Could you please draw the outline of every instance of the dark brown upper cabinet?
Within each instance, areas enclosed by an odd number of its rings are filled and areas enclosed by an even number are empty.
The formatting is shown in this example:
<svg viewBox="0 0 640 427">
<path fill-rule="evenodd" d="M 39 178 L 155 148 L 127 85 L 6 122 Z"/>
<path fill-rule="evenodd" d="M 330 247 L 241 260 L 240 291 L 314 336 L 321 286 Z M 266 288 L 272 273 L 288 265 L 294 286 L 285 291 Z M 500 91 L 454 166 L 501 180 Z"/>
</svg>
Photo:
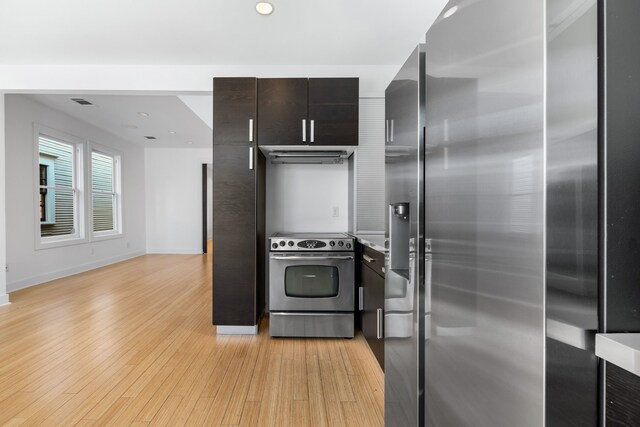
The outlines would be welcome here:
<svg viewBox="0 0 640 427">
<path fill-rule="evenodd" d="M 308 107 L 307 97 L 308 87 L 308 78 L 269 78 L 258 80 L 258 144 L 263 145 L 295 145 L 306 144 Z"/>
<path fill-rule="evenodd" d="M 214 145 L 222 144 L 251 143 L 255 141 L 255 136 L 257 109 L 257 78 L 214 78 L 213 113 L 213 141 Z"/>
<path fill-rule="evenodd" d="M 358 145 L 359 95 L 359 78 L 276 78 L 274 79 L 258 79 L 258 144 L 263 145 Z"/>
<path fill-rule="evenodd" d="M 310 78 L 308 84 L 309 143 L 319 145 L 358 145 L 359 113 L 359 78 Z"/>
</svg>

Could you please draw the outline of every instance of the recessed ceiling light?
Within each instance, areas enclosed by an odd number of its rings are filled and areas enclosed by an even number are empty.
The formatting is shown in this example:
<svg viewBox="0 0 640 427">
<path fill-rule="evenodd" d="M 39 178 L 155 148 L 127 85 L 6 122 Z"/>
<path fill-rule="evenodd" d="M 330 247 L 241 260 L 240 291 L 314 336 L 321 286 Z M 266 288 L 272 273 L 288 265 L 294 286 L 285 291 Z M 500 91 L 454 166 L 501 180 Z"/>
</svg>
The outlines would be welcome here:
<svg viewBox="0 0 640 427">
<path fill-rule="evenodd" d="M 188 146 L 189 145 L 192 145 L 194 143 L 191 141 L 187 141 Z"/>
<path fill-rule="evenodd" d="M 264 15 L 269 15 L 273 13 L 274 8 L 272 4 L 268 2 L 263 1 L 256 3 L 256 10 L 259 14 Z"/>
<path fill-rule="evenodd" d="M 447 18 L 453 15 L 458 10 L 458 6 L 453 6 L 444 13 L 443 18 Z"/>
<path fill-rule="evenodd" d="M 169 129 L 168 133 L 173 135 L 176 134 L 176 131 L 170 130 Z"/>
<path fill-rule="evenodd" d="M 158 139 L 154 136 L 143 136 L 148 140 L 155 140 Z"/>
<path fill-rule="evenodd" d="M 148 113 L 144 112 L 138 112 L 137 114 L 142 117 L 148 117 L 149 115 Z"/>
</svg>

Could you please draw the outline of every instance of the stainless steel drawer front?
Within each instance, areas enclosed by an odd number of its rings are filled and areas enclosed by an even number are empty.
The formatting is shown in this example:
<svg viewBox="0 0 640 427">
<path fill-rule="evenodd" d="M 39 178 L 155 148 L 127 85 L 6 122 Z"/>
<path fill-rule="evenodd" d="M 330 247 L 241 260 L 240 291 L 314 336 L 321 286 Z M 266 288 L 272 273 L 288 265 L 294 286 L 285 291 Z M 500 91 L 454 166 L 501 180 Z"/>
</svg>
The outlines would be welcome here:
<svg viewBox="0 0 640 427">
<path fill-rule="evenodd" d="M 290 313 L 270 312 L 270 335 L 273 337 L 335 337 L 350 338 L 354 337 L 354 313 Z"/>
</svg>

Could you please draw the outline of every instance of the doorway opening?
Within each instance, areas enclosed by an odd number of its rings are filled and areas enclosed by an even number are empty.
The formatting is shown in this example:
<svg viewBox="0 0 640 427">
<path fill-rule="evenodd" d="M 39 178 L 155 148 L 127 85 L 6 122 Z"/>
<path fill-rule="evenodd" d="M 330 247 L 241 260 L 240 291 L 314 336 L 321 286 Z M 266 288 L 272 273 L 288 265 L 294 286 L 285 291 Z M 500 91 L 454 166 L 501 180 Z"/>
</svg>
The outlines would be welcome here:
<svg viewBox="0 0 640 427">
<path fill-rule="evenodd" d="M 202 164 L 202 249 L 204 254 L 208 253 L 212 250 L 213 224 L 213 165 L 208 163 L 206 164 Z"/>
</svg>

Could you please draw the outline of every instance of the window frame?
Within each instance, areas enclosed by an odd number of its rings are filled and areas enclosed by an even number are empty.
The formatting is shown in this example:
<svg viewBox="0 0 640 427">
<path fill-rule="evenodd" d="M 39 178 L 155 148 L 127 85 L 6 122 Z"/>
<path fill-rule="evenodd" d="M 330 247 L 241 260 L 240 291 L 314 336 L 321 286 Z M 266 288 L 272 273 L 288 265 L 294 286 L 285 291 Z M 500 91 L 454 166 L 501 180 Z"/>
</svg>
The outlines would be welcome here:
<svg viewBox="0 0 640 427">
<path fill-rule="evenodd" d="M 123 155 L 120 151 L 89 141 L 87 153 L 87 185 L 89 196 L 87 199 L 87 207 L 89 211 L 88 224 L 92 241 L 106 240 L 125 237 L 124 230 L 122 206 L 123 192 Z M 93 169 L 92 154 L 94 152 L 114 158 L 113 181 L 113 193 L 105 192 L 96 192 L 100 194 L 114 194 L 114 230 L 94 231 L 93 216 Z"/>
<path fill-rule="evenodd" d="M 41 167 L 43 165 L 47 167 L 47 187 L 55 187 L 55 164 L 53 159 L 43 159 L 41 154 L 39 157 L 39 166 Z M 55 225 L 55 203 L 52 203 L 49 198 L 45 203 L 45 211 L 46 221 L 40 221 L 40 225 Z M 40 183 L 40 171 L 38 171 L 39 178 L 38 180 Z M 54 185 L 49 185 L 51 181 Z M 38 188 L 43 188 L 40 184 Z M 40 205 L 40 199 L 37 204 Z"/>
<path fill-rule="evenodd" d="M 86 147 L 86 141 L 69 134 L 38 124 L 34 124 L 33 161 L 33 198 L 34 202 L 32 212 L 34 219 L 34 237 L 36 250 L 81 244 L 89 242 L 86 230 L 86 222 L 87 214 L 85 192 L 85 179 L 84 170 Z M 74 149 L 73 162 L 72 189 L 74 193 L 74 203 L 73 207 L 74 217 L 74 233 L 69 235 L 51 236 L 43 237 L 41 231 L 42 224 L 39 212 L 40 198 L 40 136 L 71 145 Z M 70 189 L 61 187 L 60 191 L 67 191 Z"/>
</svg>

